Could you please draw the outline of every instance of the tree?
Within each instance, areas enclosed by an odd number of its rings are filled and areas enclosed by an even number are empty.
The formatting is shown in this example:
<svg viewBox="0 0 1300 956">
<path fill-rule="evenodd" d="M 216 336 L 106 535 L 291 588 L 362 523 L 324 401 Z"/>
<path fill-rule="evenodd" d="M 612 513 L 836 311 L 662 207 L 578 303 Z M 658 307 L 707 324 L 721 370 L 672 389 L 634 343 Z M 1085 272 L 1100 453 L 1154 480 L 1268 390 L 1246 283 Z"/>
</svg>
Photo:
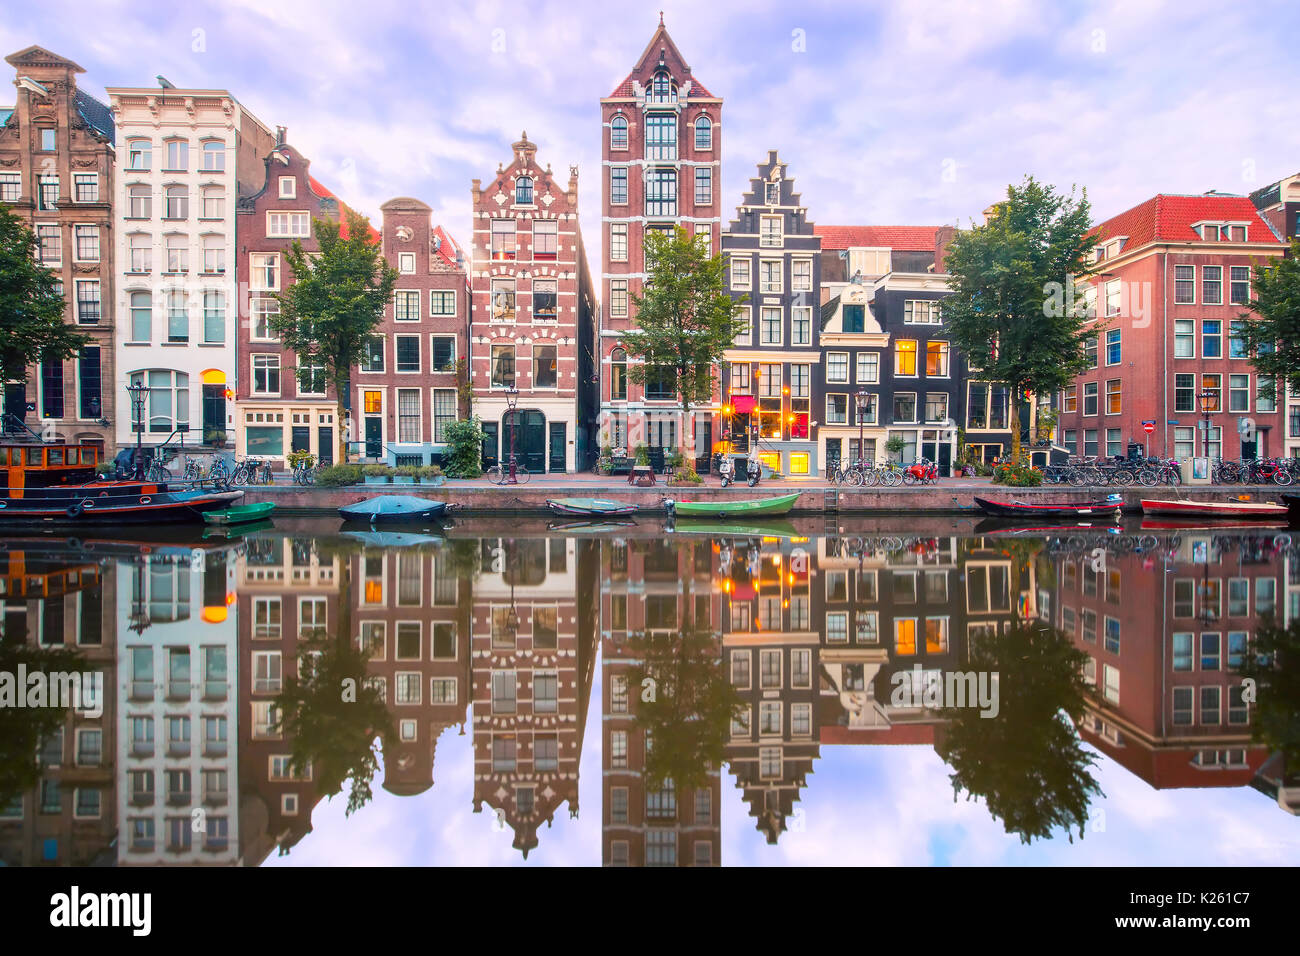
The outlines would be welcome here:
<svg viewBox="0 0 1300 956">
<path fill-rule="evenodd" d="M 627 352 L 644 360 L 629 369 L 629 380 L 644 386 L 649 380 L 672 385 L 683 414 L 680 445 L 684 458 L 691 459 L 686 433 L 691 407 L 711 401 L 715 382 L 713 369 L 748 323 L 738 317 L 745 299 L 733 300 L 724 289 L 725 265 L 720 255 L 709 257 L 704 236 L 693 236 L 676 226 L 671 234 L 652 230 L 644 242 L 646 261 L 651 265 L 642 296 L 633 294 L 639 328 L 625 333 L 621 343 Z"/>
<path fill-rule="evenodd" d="M 1268 618 L 1256 629 L 1250 650 L 1238 670 L 1243 681 L 1229 692 L 1244 693 L 1246 686 L 1251 688 L 1247 703 L 1255 703 L 1251 724 L 1253 741 L 1268 746 L 1273 752 L 1281 755 L 1282 775 L 1288 786 L 1300 785 L 1300 622 L 1294 621 L 1285 627 Z"/>
<path fill-rule="evenodd" d="M 0 343 L 0 371 L 5 381 L 24 381 L 28 364 L 43 362 L 61 362 L 77 354 L 92 338 L 64 322 L 65 298 L 59 290 L 60 280 L 54 272 L 40 264 L 37 258 L 38 242 L 31 228 L 5 206 L 0 206 Z M 22 418 L 24 410 L 17 410 L 18 417 Z"/>
<path fill-rule="evenodd" d="M 986 223 L 956 235 L 945 258 L 954 294 L 943 301 L 942 311 L 950 343 L 965 354 L 972 369 L 979 369 L 981 378 L 1010 387 L 1013 457 L 1019 461 L 1021 450 L 1020 408 L 1026 392 L 1050 392 L 1064 387 L 1089 365 L 1084 353 L 1084 341 L 1099 332 L 1087 310 L 1071 301 L 1062 306 L 1062 291 L 1074 289 L 1075 279 L 1088 273 L 1084 255 L 1091 249 L 1090 208 L 1086 194 L 1064 196 L 1028 176 L 1020 186 L 1009 185 L 1007 195 Z"/>
<path fill-rule="evenodd" d="M 1248 312 L 1242 314 L 1241 338 L 1260 377 L 1270 380 L 1260 387 L 1261 396 L 1277 398 L 1276 382 L 1286 382 L 1292 390 L 1300 389 L 1300 257 L 1300 237 L 1292 242 L 1290 257 L 1256 263 L 1252 271 L 1252 288 L 1254 298 L 1245 303 Z"/>
<path fill-rule="evenodd" d="M 344 400 L 351 370 L 368 355 L 372 333 L 383 317 L 385 307 L 392 297 L 398 273 L 387 264 L 379 244 L 371 239 L 368 219 L 350 210 L 346 212 L 347 234 L 345 238 L 339 221 L 313 219 L 313 232 L 320 249 L 319 254 L 308 254 L 297 239 L 285 257 L 294 282 L 276 296 L 281 306 L 280 314 L 270 319 L 270 328 L 297 357 L 299 381 L 318 389 L 320 382 L 309 383 L 307 377 L 320 373 L 336 391 L 339 463 L 346 462 L 346 436 L 344 432 Z"/>
</svg>

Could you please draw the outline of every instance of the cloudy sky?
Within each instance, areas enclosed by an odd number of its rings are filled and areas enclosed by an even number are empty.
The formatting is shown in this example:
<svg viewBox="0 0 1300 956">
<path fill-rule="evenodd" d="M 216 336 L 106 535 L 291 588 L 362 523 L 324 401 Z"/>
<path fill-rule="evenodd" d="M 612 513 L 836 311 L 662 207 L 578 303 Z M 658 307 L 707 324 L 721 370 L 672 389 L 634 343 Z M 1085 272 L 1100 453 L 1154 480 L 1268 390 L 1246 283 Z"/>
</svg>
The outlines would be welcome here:
<svg viewBox="0 0 1300 956">
<path fill-rule="evenodd" d="M 647 43 L 663 8 L 668 29 L 701 82 L 723 98 L 723 211 L 730 213 L 767 148 L 778 148 L 796 178 L 813 222 L 831 224 L 965 224 L 1026 172 L 1063 187 L 1085 186 L 1100 219 L 1118 213 L 1157 192 L 1249 191 L 1300 169 L 1300 130 L 1289 101 L 1300 7 L 1290 0 L 1227 4 L 1205 0 L 1104 0 L 1090 3 L 1007 0 L 736 2 L 537 0 L 531 2 L 371 0 L 224 0 L 214 4 L 171 0 L 46 1 L 11 5 L 0 25 L 0 44 L 7 53 L 38 43 L 83 65 L 85 87 L 101 96 L 105 86 L 153 85 L 157 73 L 181 87 L 229 89 L 268 126 L 285 125 L 291 142 L 313 160 L 313 173 L 351 204 L 377 220 L 380 203 L 398 194 L 421 197 L 459 240 L 468 235 L 470 180 L 490 177 L 523 128 L 540 147 L 538 158 L 566 176 L 569 163 L 579 165 L 585 234 L 599 234 L 599 98 L 612 92 Z"/>
</svg>

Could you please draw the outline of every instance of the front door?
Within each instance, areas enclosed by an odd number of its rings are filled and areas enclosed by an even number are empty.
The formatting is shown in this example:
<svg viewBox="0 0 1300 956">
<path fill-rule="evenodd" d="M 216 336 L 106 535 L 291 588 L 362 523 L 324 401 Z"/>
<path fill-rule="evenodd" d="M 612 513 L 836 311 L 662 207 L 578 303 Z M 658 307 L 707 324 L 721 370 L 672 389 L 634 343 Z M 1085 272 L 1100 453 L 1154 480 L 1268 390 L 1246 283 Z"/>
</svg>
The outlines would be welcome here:
<svg viewBox="0 0 1300 956">
<path fill-rule="evenodd" d="M 321 463 L 332 462 L 335 449 L 333 443 L 333 431 L 332 427 L 324 426 L 318 427 L 318 458 Z"/>
<path fill-rule="evenodd" d="M 364 419 L 365 441 L 365 455 L 369 458 L 381 458 L 383 449 L 382 434 L 382 418 L 368 416 Z"/>
<path fill-rule="evenodd" d="M 27 413 L 26 404 L 26 383 L 7 383 L 4 393 L 4 413 L 11 416 L 18 422 L 25 421 Z M 5 421 L 4 428 L 8 429 L 13 424 Z"/>
<path fill-rule="evenodd" d="M 566 434 L 567 430 L 566 423 L 560 422 L 552 422 L 549 427 L 549 470 L 553 473 L 562 473 L 567 470 L 566 453 Z"/>
<path fill-rule="evenodd" d="M 498 424 L 494 422 L 483 422 L 482 429 L 484 436 L 482 446 L 482 466 L 484 470 L 498 463 Z"/>
<path fill-rule="evenodd" d="M 546 422 L 543 414 L 536 410 L 516 410 L 513 423 L 516 432 L 514 439 L 517 462 L 533 474 L 545 473 L 547 456 L 546 439 Z M 509 428 L 511 424 L 511 415 L 507 413 L 503 438 L 505 442 L 511 441 Z M 505 458 L 507 446 L 503 445 L 503 458 Z"/>
<path fill-rule="evenodd" d="M 937 462 L 939 469 L 939 474 L 944 477 L 950 477 L 952 473 L 952 447 L 948 442 L 943 442 L 938 445 L 938 455 Z"/>
</svg>

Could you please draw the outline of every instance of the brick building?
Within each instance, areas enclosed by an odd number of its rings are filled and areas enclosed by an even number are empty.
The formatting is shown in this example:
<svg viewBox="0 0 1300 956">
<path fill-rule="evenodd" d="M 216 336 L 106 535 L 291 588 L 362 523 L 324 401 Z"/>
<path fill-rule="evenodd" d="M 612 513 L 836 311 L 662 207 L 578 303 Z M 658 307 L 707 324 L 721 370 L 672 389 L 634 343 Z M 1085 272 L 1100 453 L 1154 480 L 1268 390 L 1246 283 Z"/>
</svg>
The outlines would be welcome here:
<svg viewBox="0 0 1300 956">
<path fill-rule="evenodd" d="M 647 232 L 682 226 L 690 234 L 708 236 L 709 249 L 716 252 L 720 244 L 721 100 L 696 79 L 660 20 L 658 28 L 631 71 L 610 96 L 601 100 L 602 154 L 605 182 L 602 247 L 602 311 L 598 351 L 600 374 L 601 444 L 630 449 L 643 443 L 652 447 L 677 448 L 680 415 L 672 385 L 650 379 L 644 386 L 628 382 L 628 364 L 635 362 L 618 343 L 623 333 L 636 326 L 636 311 L 630 296 L 641 293 L 647 270 L 642 243 Z M 715 421 L 722 404 L 716 394 L 713 402 L 694 411 L 693 437 L 697 457 L 709 454 L 722 429 Z"/>
<path fill-rule="evenodd" d="M 1252 193 L 1250 197 L 1260 215 L 1277 236 L 1289 244 L 1300 234 L 1300 172 L 1287 177 Z M 1290 392 L 1287 397 L 1285 420 L 1285 455 L 1292 457 L 1300 456 L 1300 394 Z"/>
<path fill-rule="evenodd" d="M 1147 453 L 1182 459 L 1206 454 L 1202 395 L 1210 408 L 1209 456 L 1214 457 L 1266 456 L 1284 453 L 1283 422 L 1274 400 L 1261 396 L 1259 379 L 1247 353 L 1232 332 L 1249 297 L 1251 264 L 1284 254 L 1284 246 L 1248 198 L 1212 192 L 1199 196 L 1160 194 L 1100 224 L 1095 230 L 1093 275 L 1089 276 L 1098 332 L 1088 347 L 1093 366 L 1060 394 L 1059 443 L 1075 455 L 1124 454 L 1130 441 L 1140 443 Z M 1248 418 L 1256 425 L 1255 441 L 1243 439 L 1238 428 Z M 1142 423 L 1153 422 L 1154 432 L 1146 434 Z"/>
<path fill-rule="evenodd" d="M 596 305 L 578 218 L 578 167 L 571 167 L 567 188 L 557 183 L 548 164 L 544 169 L 536 162 L 537 147 L 524 134 L 513 146 L 511 163 L 500 166 L 486 187 L 477 179 L 473 181 L 473 310 L 470 363 L 476 413 L 483 419 L 485 465 L 510 456 L 512 441 L 520 464 L 532 473 L 573 472 L 592 464 L 595 398 L 595 371 L 592 359 Z M 513 418 L 509 410 L 510 399 L 517 402 Z"/>
<path fill-rule="evenodd" d="M 353 372 L 351 404 L 352 438 L 364 459 L 398 465 L 424 465 L 440 461 L 447 449 L 442 430 L 459 417 L 457 360 L 468 356 L 470 294 L 463 251 L 443 227 L 433 225 L 431 207 L 416 198 L 398 197 L 383 204 L 382 242 L 385 259 L 399 273 L 394 297 L 372 339 L 369 357 Z"/>
<path fill-rule="evenodd" d="M 0 201 L 31 226 L 39 241 L 39 261 L 57 274 L 66 299 L 65 320 L 92 339 L 78 355 L 64 361 L 47 361 L 31 367 L 26 382 L 6 383 L 3 410 L 39 432 L 52 431 L 54 439 L 91 443 L 106 451 L 114 445 L 111 423 L 117 412 L 113 350 L 114 240 L 112 207 L 114 184 L 114 119 L 109 107 L 78 88 L 76 76 L 85 71 L 79 65 L 35 45 L 5 58 L 16 71 L 17 103 L 11 110 L 0 109 Z"/>
</svg>

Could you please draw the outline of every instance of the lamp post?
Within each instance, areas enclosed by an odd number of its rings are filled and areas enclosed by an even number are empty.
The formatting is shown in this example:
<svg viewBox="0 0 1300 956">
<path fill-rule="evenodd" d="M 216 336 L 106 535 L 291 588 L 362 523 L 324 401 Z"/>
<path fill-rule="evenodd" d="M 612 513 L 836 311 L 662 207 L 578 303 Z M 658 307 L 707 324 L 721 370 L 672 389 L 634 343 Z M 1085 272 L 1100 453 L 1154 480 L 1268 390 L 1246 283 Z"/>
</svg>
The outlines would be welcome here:
<svg viewBox="0 0 1300 956">
<path fill-rule="evenodd" d="M 1209 390 L 1204 390 L 1197 396 L 1204 416 L 1205 427 L 1203 445 L 1205 455 L 1208 464 L 1210 457 L 1210 417 L 1211 411 L 1217 411 L 1218 399 L 1218 394 Z"/>
<path fill-rule="evenodd" d="M 857 461 L 865 461 L 864 448 L 864 414 L 868 403 L 869 395 L 865 390 L 859 390 L 856 394 L 856 404 L 857 418 L 859 425 L 859 443 Z"/>
<path fill-rule="evenodd" d="M 510 422 L 510 445 L 509 478 L 511 483 L 517 483 L 516 434 L 516 410 L 519 393 L 517 388 L 512 384 L 505 392 L 505 396 L 507 404 L 507 411 Z"/>
<path fill-rule="evenodd" d="M 144 424 L 144 409 L 149 393 L 149 389 L 142 378 L 131 383 L 127 389 L 132 404 L 134 425 L 137 437 L 136 442 L 136 452 L 134 462 L 134 477 L 138 480 L 142 478 L 143 471 L 142 450 L 142 439 Z"/>
</svg>

